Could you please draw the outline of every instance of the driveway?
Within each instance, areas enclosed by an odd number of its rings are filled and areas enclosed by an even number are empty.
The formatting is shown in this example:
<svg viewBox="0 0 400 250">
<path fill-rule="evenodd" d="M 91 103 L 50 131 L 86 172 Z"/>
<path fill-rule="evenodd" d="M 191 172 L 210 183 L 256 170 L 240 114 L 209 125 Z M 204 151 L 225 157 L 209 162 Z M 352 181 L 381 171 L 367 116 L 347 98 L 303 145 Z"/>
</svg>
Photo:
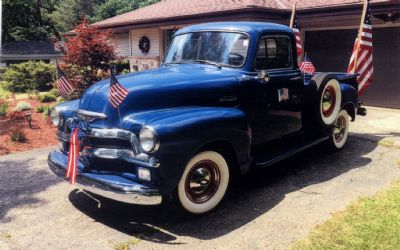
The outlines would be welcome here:
<svg viewBox="0 0 400 250">
<path fill-rule="evenodd" d="M 117 243 L 139 249 L 163 249 L 167 248 L 192 249 L 286 249 L 292 242 L 305 237 L 311 229 L 330 218 L 332 214 L 341 210 L 359 197 L 372 195 L 390 185 L 400 174 L 400 170 L 396 164 L 400 159 L 400 126 L 400 111 L 383 109 L 369 108 L 368 117 L 357 117 L 357 121 L 352 124 L 351 137 L 347 146 L 343 151 L 332 153 L 318 146 L 280 163 L 268 169 L 255 171 L 244 177 L 241 185 L 233 187 L 219 208 L 210 214 L 194 217 L 183 215 L 172 208 L 134 206 L 102 199 L 100 209 L 97 202 L 55 177 L 49 170 L 46 163 L 46 156 L 51 148 L 37 150 L 0 157 L 0 249 L 113 249 Z"/>
</svg>

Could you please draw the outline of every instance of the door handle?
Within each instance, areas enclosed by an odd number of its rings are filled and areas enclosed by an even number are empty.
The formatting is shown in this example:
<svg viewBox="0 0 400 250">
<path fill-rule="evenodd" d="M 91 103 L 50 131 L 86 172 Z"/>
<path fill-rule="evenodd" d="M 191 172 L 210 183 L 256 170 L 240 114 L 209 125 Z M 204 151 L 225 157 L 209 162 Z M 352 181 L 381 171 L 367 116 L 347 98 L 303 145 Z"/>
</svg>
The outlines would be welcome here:
<svg viewBox="0 0 400 250">
<path fill-rule="evenodd" d="M 296 81 L 301 79 L 301 77 L 300 76 L 296 77 L 290 78 L 290 81 Z"/>
</svg>

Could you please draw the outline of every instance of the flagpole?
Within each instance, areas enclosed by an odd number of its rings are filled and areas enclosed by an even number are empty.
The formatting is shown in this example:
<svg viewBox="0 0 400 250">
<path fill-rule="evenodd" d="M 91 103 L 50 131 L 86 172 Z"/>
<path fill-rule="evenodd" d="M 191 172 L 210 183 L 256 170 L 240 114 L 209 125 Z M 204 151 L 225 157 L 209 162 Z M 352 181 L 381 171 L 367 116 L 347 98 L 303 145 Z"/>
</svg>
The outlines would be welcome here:
<svg viewBox="0 0 400 250">
<path fill-rule="evenodd" d="M 368 0 L 364 0 L 364 3 L 363 10 L 361 18 L 360 25 L 358 33 L 357 42 L 358 47 L 357 49 L 358 51 L 361 45 L 360 44 L 362 34 L 363 24 L 365 20 L 366 12 L 367 10 Z M 357 67 L 358 53 L 355 54 L 354 63 L 354 69 L 356 70 Z"/>
<path fill-rule="evenodd" d="M 292 6 L 292 11 L 290 23 L 290 28 L 293 28 L 294 23 L 295 15 L 297 4 L 297 0 L 294 0 L 293 7 Z"/>
</svg>

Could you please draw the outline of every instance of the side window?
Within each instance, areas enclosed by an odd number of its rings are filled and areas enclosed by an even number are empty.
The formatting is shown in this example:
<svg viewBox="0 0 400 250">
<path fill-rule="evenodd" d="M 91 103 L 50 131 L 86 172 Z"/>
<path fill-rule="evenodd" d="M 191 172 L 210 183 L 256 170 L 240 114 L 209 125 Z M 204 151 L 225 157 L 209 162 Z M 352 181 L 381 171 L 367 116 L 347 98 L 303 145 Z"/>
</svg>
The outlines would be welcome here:
<svg viewBox="0 0 400 250">
<path fill-rule="evenodd" d="M 291 46 L 289 38 L 284 36 L 278 36 L 276 37 L 270 37 L 264 38 L 260 41 L 255 61 L 255 70 L 281 69 L 292 68 L 291 51 Z"/>
</svg>

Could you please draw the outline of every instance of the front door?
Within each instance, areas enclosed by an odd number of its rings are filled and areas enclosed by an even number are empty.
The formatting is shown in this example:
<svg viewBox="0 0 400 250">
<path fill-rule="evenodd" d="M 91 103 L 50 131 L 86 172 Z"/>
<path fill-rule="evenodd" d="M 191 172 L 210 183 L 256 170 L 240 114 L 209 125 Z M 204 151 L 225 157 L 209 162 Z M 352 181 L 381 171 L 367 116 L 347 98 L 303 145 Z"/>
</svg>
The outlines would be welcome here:
<svg viewBox="0 0 400 250">
<path fill-rule="evenodd" d="M 258 98 L 255 116 L 254 115 L 253 132 L 254 143 L 261 143 L 273 140 L 292 133 L 299 131 L 301 127 L 300 98 L 302 87 L 304 86 L 302 76 L 299 70 L 293 66 L 295 62 L 293 58 L 290 37 L 282 35 L 274 35 L 264 37 L 260 40 L 254 66 L 256 72 L 266 72 L 269 79 L 265 80 L 258 80 L 259 88 L 262 92 L 262 98 Z"/>
</svg>

